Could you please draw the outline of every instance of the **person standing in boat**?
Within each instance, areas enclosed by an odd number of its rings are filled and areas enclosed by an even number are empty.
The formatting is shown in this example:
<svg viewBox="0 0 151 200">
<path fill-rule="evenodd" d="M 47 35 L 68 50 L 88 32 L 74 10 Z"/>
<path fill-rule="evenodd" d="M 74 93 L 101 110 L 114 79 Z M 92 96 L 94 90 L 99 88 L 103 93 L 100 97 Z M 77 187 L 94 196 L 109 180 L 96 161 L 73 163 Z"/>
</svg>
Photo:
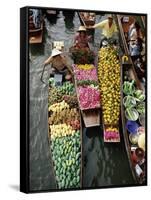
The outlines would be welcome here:
<svg viewBox="0 0 151 200">
<path fill-rule="evenodd" d="M 117 27 L 113 19 L 112 15 L 108 15 L 108 18 L 103 21 L 92 26 L 87 27 L 90 28 L 100 28 L 102 31 L 101 40 L 101 44 L 103 40 L 114 40 L 115 43 L 118 40 L 117 35 L 118 32 Z"/>
<path fill-rule="evenodd" d="M 52 51 L 51 56 L 44 62 L 44 66 L 45 65 L 51 64 L 51 70 L 50 74 L 59 73 L 66 75 L 69 74 L 73 75 L 73 73 L 71 68 L 67 62 L 67 59 L 64 55 L 63 57 L 63 53 L 57 49 L 55 47 Z"/>
<path fill-rule="evenodd" d="M 74 47 L 76 48 L 85 49 L 89 48 L 88 43 L 91 39 L 91 36 L 88 36 L 86 32 L 86 28 L 84 26 L 80 26 L 77 32 L 79 33 L 77 34 L 76 35 L 74 39 Z"/>
<path fill-rule="evenodd" d="M 140 25 L 136 22 L 134 22 L 130 27 L 128 33 L 128 38 L 129 48 L 130 54 L 134 59 L 138 58 L 141 54 L 143 48 L 142 47 L 143 39 L 143 35 L 141 31 Z"/>
</svg>

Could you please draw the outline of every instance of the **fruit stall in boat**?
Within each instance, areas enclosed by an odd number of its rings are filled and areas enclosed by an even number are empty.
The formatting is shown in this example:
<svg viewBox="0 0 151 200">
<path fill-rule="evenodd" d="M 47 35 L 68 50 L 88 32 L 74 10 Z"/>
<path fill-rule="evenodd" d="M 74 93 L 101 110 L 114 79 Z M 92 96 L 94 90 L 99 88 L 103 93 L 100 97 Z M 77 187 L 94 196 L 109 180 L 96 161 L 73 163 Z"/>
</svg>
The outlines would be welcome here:
<svg viewBox="0 0 151 200">
<path fill-rule="evenodd" d="M 121 24 L 121 19 L 119 15 L 117 15 L 117 21 L 120 35 L 123 48 L 124 56 L 120 59 L 121 65 L 121 115 L 123 131 L 123 136 L 127 153 L 128 159 L 132 174 L 136 184 L 143 184 L 145 180 L 146 169 L 145 146 L 146 148 L 145 139 L 145 106 L 146 102 L 145 97 L 145 87 L 139 79 L 135 70 L 134 64 L 130 55 L 129 54 L 128 48 L 125 37 L 124 32 L 124 28 Z M 132 23 L 135 19 L 133 17 L 127 20 Z M 127 25 L 126 28 L 127 30 Z"/>
<path fill-rule="evenodd" d="M 31 44 L 35 44 L 42 43 L 43 31 L 43 19 L 42 12 L 40 10 L 36 9 L 30 9 L 29 12 L 29 43 Z"/>
<path fill-rule="evenodd" d="M 49 82 L 48 101 L 48 121 L 49 131 L 48 135 L 50 146 L 50 150 L 52 157 L 54 168 L 54 172 L 56 180 L 56 185 L 58 189 L 81 188 L 82 186 L 82 129 L 80 111 L 78 107 L 78 103 L 74 81 L 73 77 L 65 72 L 64 74 L 57 72 L 59 73 L 50 74 Z"/>
<path fill-rule="evenodd" d="M 98 74 L 99 86 L 101 97 L 100 96 L 101 102 L 100 100 L 102 112 L 102 120 L 104 132 L 104 142 L 109 142 L 107 143 L 114 142 L 120 142 L 119 124 L 120 114 L 120 65 L 118 53 L 114 46 L 109 44 L 106 45 L 101 47 L 99 51 L 98 60 Z"/>
<path fill-rule="evenodd" d="M 140 85 L 139 81 L 135 75 L 136 74 L 128 56 L 124 56 L 126 57 L 126 62 L 124 57 L 123 56 L 122 65 L 122 69 L 121 80 L 122 84 L 121 91 L 121 99 L 122 97 L 121 108 L 122 118 L 123 132 L 129 161 L 134 179 L 138 184 L 142 184 L 144 182 L 145 172 L 146 174 L 145 147 L 145 98 L 145 94 Z"/>
<path fill-rule="evenodd" d="M 49 129 L 48 136 L 53 165 L 53 171 L 56 181 L 56 188 L 62 189 L 83 188 L 83 170 L 84 166 L 83 161 L 84 156 L 82 151 L 83 147 L 82 134 L 83 133 L 90 129 L 95 132 L 95 128 L 99 128 L 101 133 L 103 127 L 103 141 L 100 151 L 111 147 L 114 153 L 117 149 L 115 148 L 121 146 L 125 149 L 125 154 L 121 155 L 126 157 L 126 162 L 130 166 L 131 172 L 129 173 L 134 179 L 136 184 L 143 184 L 146 178 L 145 137 L 145 87 L 139 79 L 138 74 L 135 69 L 134 63 L 129 53 L 128 44 L 125 36 L 128 31 L 130 24 L 134 22 L 134 20 L 132 16 L 125 18 L 125 27 L 122 25 L 121 16 L 117 15 L 117 25 L 119 30 L 121 41 L 120 46 L 122 46 L 125 57 L 121 58 L 116 47 L 112 44 L 101 46 L 98 52 L 98 59 L 96 63 L 94 60 L 97 56 L 90 50 L 90 44 L 86 52 L 81 49 L 75 51 L 78 55 L 77 60 L 72 48 L 71 56 L 73 60 L 72 68 L 74 73 L 74 77 L 69 77 L 68 74 L 55 74 L 50 76 L 49 80 L 48 103 L 48 125 Z M 64 51 L 64 41 L 53 41 L 52 47 Z M 88 26 L 80 19 L 81 23 L 86 26 Z M 100 133 L 99 140 L 102 136 Z M 81 16 L 79 12 L 77 16 Z M 43 77 L 44 70 L 42 74 Z"/>
</svg>

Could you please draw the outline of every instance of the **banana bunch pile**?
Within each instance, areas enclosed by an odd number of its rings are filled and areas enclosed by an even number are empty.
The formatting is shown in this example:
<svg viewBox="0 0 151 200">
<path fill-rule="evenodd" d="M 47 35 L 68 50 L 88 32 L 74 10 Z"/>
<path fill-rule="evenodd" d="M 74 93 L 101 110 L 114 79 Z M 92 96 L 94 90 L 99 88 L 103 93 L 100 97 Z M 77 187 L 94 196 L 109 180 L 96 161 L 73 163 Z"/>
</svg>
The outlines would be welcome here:
<svg viewBox="0 0 151 200">
<path fill-rule="evenodd" d="M 78 120 L 80 116 L 79 117 L 79 113 L 77 109 L 78 108 L 70 108 L 68 104 L 66 103 L 60 102 L 62 103 L 56 103 L 58 104 L 54 106 L 54 105 L 49 107 L 49 112 L 50 110 L 51 114 L 49 118 L 49 123 L 50 125 L 53 124 L 55 125 L 61 123 L 67 123 L 73 120 Z"/>
<path fill-rule="evenodd" d="M 56 138 L 70 135 L 74 135 L 75 131 L 75 130 L 72 129 L 72 126 L 65 124 L 59 124 L 57 125 L 50 125 L 50 128 L 51 132 L 50 130 L 51 137 L 52 139 L 58 137 Z"/>
</svg>

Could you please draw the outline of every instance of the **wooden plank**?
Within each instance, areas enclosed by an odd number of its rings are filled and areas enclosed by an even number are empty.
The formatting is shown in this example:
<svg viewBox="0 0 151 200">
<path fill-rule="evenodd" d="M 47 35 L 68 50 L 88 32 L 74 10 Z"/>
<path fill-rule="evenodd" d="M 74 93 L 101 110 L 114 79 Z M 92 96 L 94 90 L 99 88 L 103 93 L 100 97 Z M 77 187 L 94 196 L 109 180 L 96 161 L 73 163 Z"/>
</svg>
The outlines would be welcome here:
<svg viewBox="0 0 151 200">
<path fill-rule="evenodd" d="M 82 115 L 85 125 L 85 127 L 89 127 L 100 126 L 100 109 L 95 109 L 91 110 L 81 110 Z"/>
</svg>

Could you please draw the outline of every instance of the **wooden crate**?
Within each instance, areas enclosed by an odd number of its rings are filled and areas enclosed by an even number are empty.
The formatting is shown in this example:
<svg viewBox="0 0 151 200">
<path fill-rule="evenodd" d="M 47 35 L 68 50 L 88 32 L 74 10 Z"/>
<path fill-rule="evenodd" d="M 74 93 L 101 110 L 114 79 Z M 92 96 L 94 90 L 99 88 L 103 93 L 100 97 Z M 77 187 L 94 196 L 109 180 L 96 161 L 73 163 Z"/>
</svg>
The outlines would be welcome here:
<svg viewBox="0 0 151 200">
<path fill-rule="evenodd" d="M 85 127 L 89 127 L 100 126 L 100 110 L 99 108 L 97 109 L 81 110 L 82 116 L 84 121 Z"/>
<path fill-rule="evenodd" d="M 105 136 L 105 132 L 108 127 L 111 127 L 108 125 L 104 125 L 103 127 L 104 133 L 103 131 L 104 138 L 104 142 L 107 143 L 116 143 L 120 142 L 120 133 L 118 138 L 113 140 L 114 139 L 108 140 L 106 140 Z M 113 126 L 113 127 L 118 129 L 118 133 L 119 132 L 119 128 L 118 125 L 117 125 Z"/>
</svg>

